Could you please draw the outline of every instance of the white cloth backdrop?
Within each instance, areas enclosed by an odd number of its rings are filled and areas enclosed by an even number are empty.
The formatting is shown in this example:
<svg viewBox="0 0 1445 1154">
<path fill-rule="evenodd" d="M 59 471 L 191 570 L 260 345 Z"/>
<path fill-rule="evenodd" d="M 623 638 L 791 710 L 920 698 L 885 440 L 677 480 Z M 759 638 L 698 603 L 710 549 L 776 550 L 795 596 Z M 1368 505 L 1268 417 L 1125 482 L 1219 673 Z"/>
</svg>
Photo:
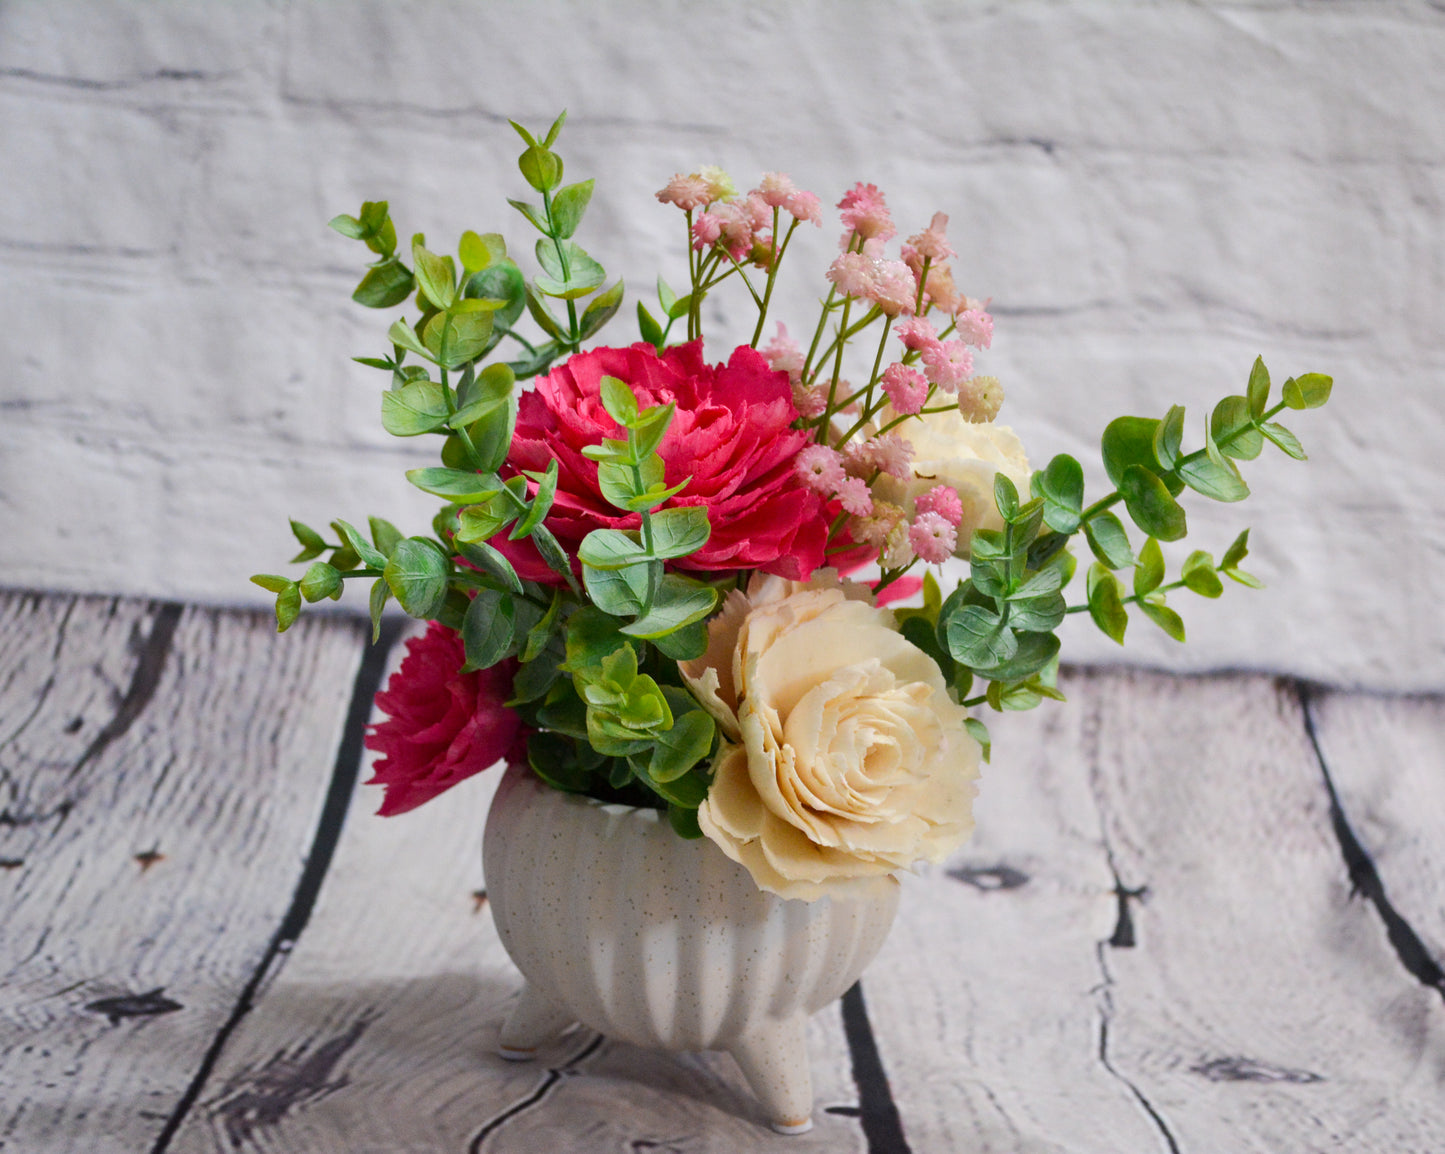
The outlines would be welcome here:
<svg viewBox="0 0 1445 1154">
<path fill-rule="evenodd" d="M 1265 593 L 1231 586 L 1221 604 L 1175 595 L 1193 637 L 1182 651 L 1138 618 L 1122 651 L 1076 618 L 1065 655 L 1075 661 L 1133 661 L 1179 669 L 1250 667 L 1388 689 L 1445 690 L 1445 400 L 1445 13 L 1430 3 L 798 3 L 774 4 L 267 2 L 16 1 L 0 9 L 0 584 L 250 604 L 266 598 L 245 579 L 291 555 L 288 514 L 318 525 L 377 513 L 422 532 L 431 506 L 400 477 L 430 446 L 388 439 L 377 423 L 379 376 L 347 358 L 381 351 L 379 316 L 349 303 L 360 249 L 323 226 L 367 198 L 389 199 L 402 228 L 450 244 L 463 228 L 504 231 L 527 263 L 528 229 L 503 201 L 524 194 L 507 116 L 541 127 L 564 106 L 571 116 L 559 144 L 571 178 L 601 178 L 580 241 L 630 286 L 613 341 L 633 339 L 632 307 L 660 268 L 681 282 L 680 218 L 651 195 L 674 171 L 719 162 L 746 188 L 765 170 L 782 169 L 830 203 L 858 178 L 884 187 L 904 235 L 947 211 L 963 289 L 993 299 L 997 341 L 980 363 L 1007 387 L 1005 414 L 1040 465 L 1058 450 L 1078 454 L 1098 485 L 1097 434 L 1111 415 L 1189 406 L 1191 437 L 1216 397 L 1241 389 L 1256 353 L 1277 377 L 1316 369 L 1336 377 L 1335 401 L 1291 422 L 1314 459 L 1303 466 L 1273 452 L 1246 470 L 1259 495 L 1244 506 L 1190 505 L 1191 542 L 1218 552 L 1248 524 Z M 837 237 L 831 224 L 795 257 L 777 317 L 804 317 Z M 717 338 L 738 336 L 745 316 L 736 300 L 711 316 Z"/>
</svg>

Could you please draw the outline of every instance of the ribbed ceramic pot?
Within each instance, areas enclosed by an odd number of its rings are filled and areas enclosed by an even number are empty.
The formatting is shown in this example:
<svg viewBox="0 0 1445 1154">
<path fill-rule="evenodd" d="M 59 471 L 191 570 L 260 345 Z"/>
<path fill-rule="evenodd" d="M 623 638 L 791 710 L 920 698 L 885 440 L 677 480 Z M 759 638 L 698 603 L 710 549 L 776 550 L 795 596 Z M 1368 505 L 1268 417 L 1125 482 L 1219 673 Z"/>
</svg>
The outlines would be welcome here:
<svg viewBox="0 0 1445 1154">
<path fill-rule="evenodd" d="M 526 769 L 513 768 L 498 786 L 485 827 L 484 870 L 490 907 L 502 942 L 527 983 L 500 1036 L 502 1056 L 524 1060 L 574 1021 L 639 1046 L 675 1050 L 727 1050 L 736 1059 L 778 1131 L 798 1134 L 811 1127 L 812 1095 L 805 1031 L 807 1017 L 836 999 L 854 982 L 879 950 L 897 913 L 897 885 L 873 899 L 797 901 L 759 891 L 749 874 L 710 841 L 680 839 L 660 812 L 608 804 L 550 789 Z"/>
</svg>

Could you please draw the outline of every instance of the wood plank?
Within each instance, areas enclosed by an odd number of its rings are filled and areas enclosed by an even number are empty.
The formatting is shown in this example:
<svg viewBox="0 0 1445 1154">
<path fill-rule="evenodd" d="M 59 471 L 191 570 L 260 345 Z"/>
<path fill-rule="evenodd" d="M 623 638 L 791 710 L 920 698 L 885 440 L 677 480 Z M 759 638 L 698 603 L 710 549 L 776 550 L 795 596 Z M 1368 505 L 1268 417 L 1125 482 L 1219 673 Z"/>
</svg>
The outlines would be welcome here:
<svg viewBox="0 0 1445 1154">
<path fill-rule="evenodd" d="M 352 620 L 314 618 L 279 640 L 266 617 L 132 601 L 0 594 L 0 855 L 7 867 L 0 871 L 0 1145 L 20 1151 L 63 1149 L 128 1152 L 150 1149 L 260 962 L 288 907 L 324 799 L 362 645 L 360 630 Z"/>
<path fill-rule="evenodd" d="M 973 839 L 945 866 L 906 878 L 902 912 L 890 940 L 863 980 L 882 1054 L 910 1146 L 916 1151 L 965 1151 L 974 1154 L 1057 1151 L 1100 1154 L 1157 1149 L 1156 1130 L 1125 1084 L 1099 1059 L 1103 984 L 1099 950 L 1115 929 L 1116 903 L 1103 833 L 1082 765 L 1092 680 L 1069 677 L 1064 684 L 1071 703 L 1024 714 L 989 714 L 994 761 L 983 769 Z"/>
<path fill-rule="evenodd" d="M 1125 887 L 1145 892 L 1132 909 L 1137 945 L 1106 950 L 1109 1064 L 1149 1103 L 1168 1148 L 1292 1154 L 1334 1149 L 1389 1154 L 1445 1150 L 1445 1117 L 1438 1083 L 1445 1056 L 1445 1006 L 1401 967 L 1373 907 L 1355 897 L 1331 820 L 1327 789 L 1294 687 L 1263 677 L 1173 679 L 1143 673 L 1100 676 L 1088 709 L 1092 738 L 1086 751 L 1089 782 L 1101 813 L 1112 866 Z"/>
<path fill-rule="evenodd" d="M 380 791 L 359 787 L 334 862 L 305 935 L 230 1040 L 199 1102 L 168 1148 L 168 1154 L 199 1154 L 219 1149 L 350 1154 L 403 1150 L 566 1151 L 673 1149 L 726 1152 L 865 1149 L 857 1118 L 826 1112 L 829 1106 L 851 1109 L 857 1101 L 836 1011 L 816 1017 L 811 1036 L 819 1105 L 816 1130 L 803 1138 L 773 1135 L 730 1057 L 654 1054 L 579 1031 L 565 1037 L 531 1063 L 508 1063 L 495 1056 L 497 1032 L 521 980 L 499 943 L 483 900 L 480 843 L 485 813 L 500 774 L 490 770 L 458 786 L 442 800 L 389 820 L 374 817 Z"/>
<path fill-rule="evenodd" d="M 1327 692 L 1310 694 L 1308 703 L 1320 752 L 1349 827 L 1380 880 L 1384 900 L 1407 927 L 1396 946 L 1422 981 L 1431 981 L 1444 994 L 1439 972 L 1445 964 L 1445 787 L 1445 701 L 1438 697 L 1387 697 L 1371 694 Z"/>
</svg>

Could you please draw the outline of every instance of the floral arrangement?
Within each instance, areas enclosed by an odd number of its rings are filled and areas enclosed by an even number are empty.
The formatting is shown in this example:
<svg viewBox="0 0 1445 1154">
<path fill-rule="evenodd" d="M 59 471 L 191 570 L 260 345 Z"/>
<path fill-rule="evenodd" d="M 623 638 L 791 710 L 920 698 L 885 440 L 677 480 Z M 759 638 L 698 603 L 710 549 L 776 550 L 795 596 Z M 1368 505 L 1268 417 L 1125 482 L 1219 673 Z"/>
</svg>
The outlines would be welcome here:
<svg viewBox="0 0 1445 1154">
<path fill-rule="evenodd" d="M 304 576 L 252 578 L 275 595 L 278 627 L 286 630 L 304 603 L 339 597 L 347 581 L 368 580 L 375 628 L 389 600 L 429 624 L 376 701 L 388 718 L 371 729 L 383 814 L 403 813 L 500 761 L 527 765 L 551 787 L 665 811 L 678 836 L 710 838 L 769 892 L 809 900 L 886 883 L 900 869 L 945 858 L 970 833 L 974 782 L 990 741 L 976 709 L 1021 710 L 1058 698 L 1059 624 L 1077 611 L 1122 643 L 1131 607 L 1180 642 L 1185 628 L 1166 596 L 1177 589 L 1217 598 L 1224 576 L 1246 585 L 1247 529 L 1218 558 L 1196 549 L 1171 580 L 1159 545 L 1186 537 L 1185 491 L 1228 503 L 1249 495 L 1238 466 L 1270 444 L 1303 459 L 1299 440 L 1273 418 L 1327 401 L 1331 378 L 1312 373 L 1289 379 L 1271 406 L 1269 372 L 1256 360 L 1244 392 L 1221 399 L 1204 423 L 1202 448 L 1184 449 L 1185 410 L 1111 421 L 1100 442 L 1108 489 L 1086 502 L 1083 466 L 1066 454 L 1031 472 L 1019 437 L 995 421 L 1004 397 L 999 381 L 974 369 L 993 338 L 988 303 L 958 291 L 943 213 L 891 251 L 896 231 L 882 192 L 862 183 L 842 195 L 840 253 L 818 281 L 822 304 L 798 342 L 781 323 L 764 345 L 774 287 L 795 231 L 825 223 L 821 199 L 774 172 L 743 196 L 718 168 L 673 177 L 657 195 L 686 229 L 687 290 L 679 295 L 658 279 L 656 308 L 637 302 L 637 342 L 590 344 L 621 307 L 624 290 L 576 240 L 595 182 L 565 184 L 556 142 L 565 114 L 540 137 L 514 124 L 525 144 L 518 168 L 541 202 L 510 202 L 540 235 L 529 280 L 499 234 L 464 233 L 455 257 L 434 252 L 419 233 L 403 251 L 385 201 L 330 222 L 376 256 L 352 296 L 379 310 L 414 302 L 419 315 L 390 324 L 386 354 L 355 359 L 387 375 L 380 416 L 391 434 L 439 438 L 439 463 L 407 472 L 410 483 L 442 500 L 429 535 L 408 536 L 376 517 L 366 533 L 338 519 L 333 540 L 293 520 Z M 714 361 L 703 341 L 703 302 L 724 284 L 750 297 L 758 314 L 751 341 Z M 946 593 L 931 569 L 959 557 L 969 572 Z M 1082 535 L 1090 562 L 1080 583 L 1071 546 Z M 873 581 L 846 578 L 876 563 Z M 922 592 L 920 607 L 888 607 Z"/>
</svg>

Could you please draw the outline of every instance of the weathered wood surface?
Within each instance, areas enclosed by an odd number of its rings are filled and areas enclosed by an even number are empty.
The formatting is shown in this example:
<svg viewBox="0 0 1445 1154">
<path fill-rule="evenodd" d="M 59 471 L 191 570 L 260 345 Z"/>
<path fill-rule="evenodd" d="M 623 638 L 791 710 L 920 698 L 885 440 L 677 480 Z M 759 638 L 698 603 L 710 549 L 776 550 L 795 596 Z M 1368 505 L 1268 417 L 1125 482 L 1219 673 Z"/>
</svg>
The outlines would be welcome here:
<svg viewBox="0 0 1445 1154">
<path fill-rule="evenodd" d="M 265 954 L 290 905 L 327 786 L 361 648 L 353 621 L 308 622 L 291 645 L 273 644 L 260 614 L 219 613 L 144 602 L 0 595 L 0 1137 L 6 1153 L 145 1151 L 157 1140 Z"/>
<path fill-rule="evenodd" d="M 263 618 L 126 602 L 2 595 L 0 615 L 0 1151 L 381 1153 L 386 1152 L 801 1151 L 1075 1154 L 1445 1150 L 1445 776 L 1442 702 L 1310 691 L 1270 678 L 1074 672 L 1067 707 L 992 719 L 997 760 L 985 773 L 976 838 L 948 865 L 908 878 L 900 922 L 860 990 L 812 1024 L 817 1129 L 801 1139 L 770 1134 L 730 1058 L 652 1054 L 579 1030 L 532 1064 L 505 1064 L 492 1054 L 499 1023 L 519 984 L 487 917 L 478 843 L 493 776 L 468 781 L 446 803 L 383 822 L 339 739 L 363 644 L 344 620 L 308 622 L 278 641 Z"/>
</svg>

